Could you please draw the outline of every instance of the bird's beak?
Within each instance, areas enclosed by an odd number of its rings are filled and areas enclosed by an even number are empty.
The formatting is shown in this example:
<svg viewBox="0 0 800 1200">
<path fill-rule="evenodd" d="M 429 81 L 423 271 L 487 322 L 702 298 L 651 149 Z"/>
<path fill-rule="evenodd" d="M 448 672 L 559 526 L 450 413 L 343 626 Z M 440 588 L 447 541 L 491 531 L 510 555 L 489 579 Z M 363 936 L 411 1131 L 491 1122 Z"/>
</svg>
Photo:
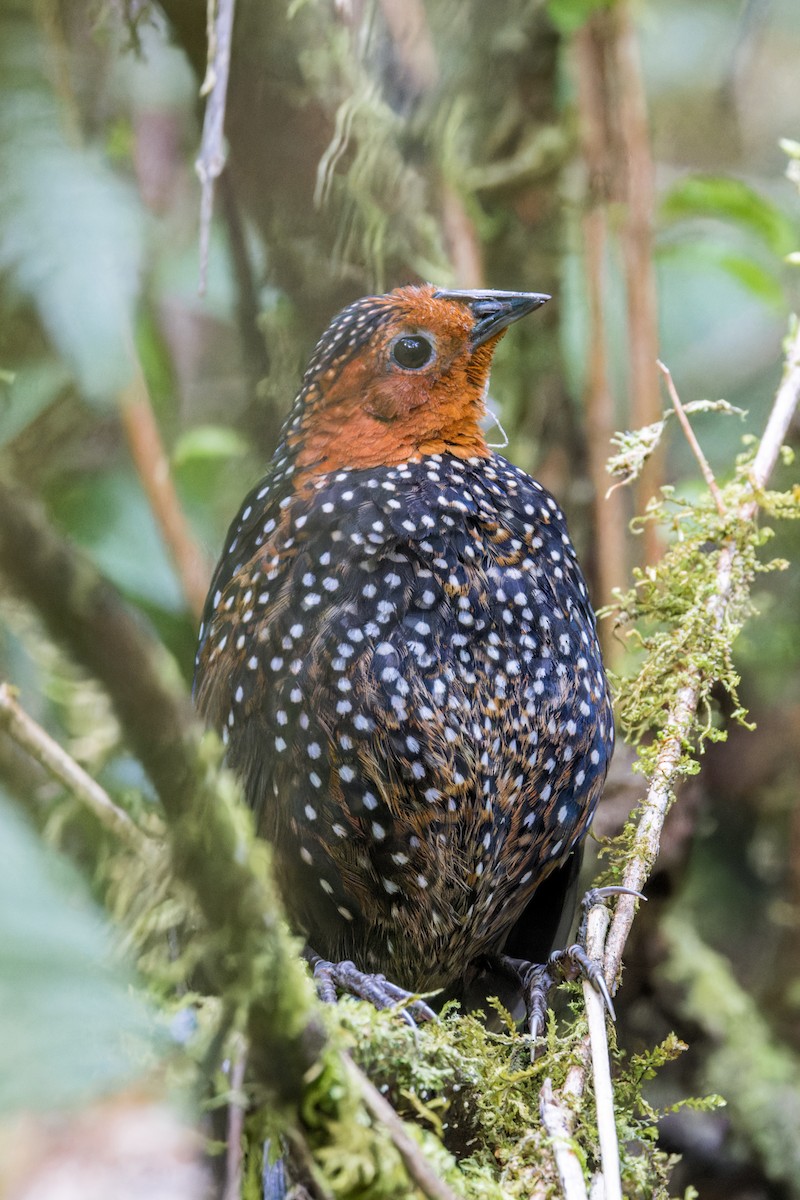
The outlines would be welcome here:
<svg viewBox="0 0 800 1200">
<path fill-rule="evenodd" d="M 434 294 L 435 299 L 451 300 L 463 303 L 470 309 L 475 322 L 470 337 L 470 347 L 475 349 L 504 330 L 512 323 L 546 303 L 551 297 L 545 294 L 483 290 L 437 290 Z"/>
</svg>

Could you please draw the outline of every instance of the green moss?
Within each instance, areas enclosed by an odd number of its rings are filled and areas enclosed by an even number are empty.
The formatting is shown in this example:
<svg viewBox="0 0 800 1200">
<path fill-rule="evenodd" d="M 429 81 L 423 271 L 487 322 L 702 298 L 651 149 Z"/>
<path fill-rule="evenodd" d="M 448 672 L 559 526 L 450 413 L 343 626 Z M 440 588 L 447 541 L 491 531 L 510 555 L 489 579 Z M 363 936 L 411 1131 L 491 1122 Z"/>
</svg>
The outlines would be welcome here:
<svg viewBox="0 0 800 1200">
<path fill-rule="evenodd" d="M 705 743 L 726 738 L 712 703 L 711 690 L 725 689 L 733 705 L 732 719 L 742 722 L 747 718 L 738 698 L 739 677 L 732 656 L 732 647 L 746 619 L 754 613 L 750 595 L 754 578 L 760 573 L 783 568 L 783 560 L 761 558 L 773 531 L 739 515 L 753 495 L 748 476 L 754 453 L 753 445 L 739 459 L 734 477 L 721 491 L 725 515 L 720 515 L 709 493 L 691 501 L 664 487 L 660 498 L 652 502 L 637 528 L 647 521 L 658 522 L 669 538 L 669 547 L 658 564 L 634 572 L 634 585 L 628 592 L 617 592 L 614 605 L 602 614 L 613 619 L 615 633 L 625 640 L 640 665 L 629 677 L 615 679 L 618 720 L 627 740 L 639 747 L 637 769 L 650 778 L 682 690 L 689 686 L 698 690 L 698 714 L 679 764 L 678 777 L 694 772 Z M 792 492 L 756 496 L 771 516 L 800 516 L 800 496 Z M 719 561 L 731 551 L 724 614 L 719 618 Z M 635 450 L 628 455 L 631 463 L 638 457 Z"/>
</svg>

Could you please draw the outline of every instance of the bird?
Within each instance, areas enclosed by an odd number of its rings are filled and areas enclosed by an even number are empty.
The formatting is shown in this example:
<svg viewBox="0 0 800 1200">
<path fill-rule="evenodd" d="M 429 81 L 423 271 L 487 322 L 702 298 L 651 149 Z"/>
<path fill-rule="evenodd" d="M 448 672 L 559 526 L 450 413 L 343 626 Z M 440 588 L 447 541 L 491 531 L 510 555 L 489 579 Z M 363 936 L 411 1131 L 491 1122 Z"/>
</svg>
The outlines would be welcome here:
<svg viewBox="0 0 800 1200">
<path fill-rule="evenodd" d="M 545 958 L 574 884 L 577 865 L 613 750 L 614 721 L 592 605 L 561 508 L 543 485 L 489 447 L 484 430 L 490 369 L 495 348 L 510 326 L 551 298 L 540 293 L 447 289 L 420 283 L 355 301 L 335 317 L 317 344 L 265 475 L 246 496 L 227 536 L 204 609 L 193 691 L 201 715 L 219 733 L 261 833 L 272 846 L 274 870 L 290 924 L 302 938 L 323 1000 L 348 992 L 383 1007 L 405 1004 L 426 1018 L 432 1011 L 419 995 L 464 996 L 489 969 L 509 973 L 520 982 L 533 1029 L 541 980 L 530 966 Z"/>
</svg>

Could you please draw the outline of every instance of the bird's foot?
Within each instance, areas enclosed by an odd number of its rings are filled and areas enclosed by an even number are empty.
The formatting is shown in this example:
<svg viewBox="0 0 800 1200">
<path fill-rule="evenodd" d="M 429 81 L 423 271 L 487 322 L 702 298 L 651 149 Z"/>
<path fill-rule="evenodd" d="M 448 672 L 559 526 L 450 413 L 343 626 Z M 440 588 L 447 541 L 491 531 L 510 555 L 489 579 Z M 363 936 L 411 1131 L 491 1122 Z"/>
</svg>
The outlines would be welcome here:
<svg viewBox="0 0 800 1200">
<path fill-rule="evenodd" d="M 549 1004 L 549 992 L 558 982 L 583 978 L 598 992 L 611 1019 L 616 1020 L 614 1005 L 600 963 L 591 957 L 580 943 L 576 942 L 565 948 L 553 951 L 544 966 L 534 965 L 522 976 L 523 990 L 529 1034 L 535 1042 L 543 1035 Z"/>
<path fill-rule="evenodd" d="M 306 952 L 305 956 L 310 963 L 318 995 L 323 1002 L 336 1004 L 339 991 L 369 1002 L 378 1010 L 401 1006 L 401 1014 L 410 1025 L 414 1026 L 416 1020 L 434 1020 L 437 1016 L 428 1005 L 412 993 L 392 983 L 382 974 L 371 974 L 360 971 L 352 961 L 330 962 L 311 952 Z"/>
<path fill-rule="evenodd" d="M 583 977 L 599 994 L 611 1019 L 616 1020 L 614 1006 L 601 964 L 590 956 L 585 947 L 586 923 L 590 909 L 611 896 L 632 895 L 640 899 L 646 899 L 640 892 L 620 886 L 589 889 L 580 904 L 584 914 L 578 932 L 578 940 L 567 948 L 553 951 L 545 964 L 531 963 L 504 955 L 495 956 L 494 963 L 500 970 L 520 981 L 525 1008 L 528 1031 L 535 1046 L 543 1034 L 549 1009 L 549 998 L 552 988 L 561 981 Z"/>
</svg>

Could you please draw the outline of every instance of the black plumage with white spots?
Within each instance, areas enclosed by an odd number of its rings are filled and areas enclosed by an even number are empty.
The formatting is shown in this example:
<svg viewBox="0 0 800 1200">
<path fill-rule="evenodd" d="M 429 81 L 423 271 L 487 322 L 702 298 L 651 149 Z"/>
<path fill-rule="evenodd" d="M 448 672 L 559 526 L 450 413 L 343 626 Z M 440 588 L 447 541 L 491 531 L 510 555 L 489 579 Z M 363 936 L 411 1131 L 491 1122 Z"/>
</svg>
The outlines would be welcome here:
<svg viewBox="0 0 800 1200">
<path fill-rule="evenodd" d="M 324 473 L 302 492 L 292 489 L 292 456 L 286 441 L 266 479 L 251 492 L 234 522 L 209 597 L 198 656 L 196 690 L 199 706 L 226 741 L 230 763 L 240 775 L 262 832 L 275 846 L 275 864 L 289 916 L 316 952 L 333 961 L 350 958 L 364 971 L 381 972 L 410 991 L 455 985 L 482 954 L 500 950 L 542 879 L 562 865 L 585 833 L 602 787 L 614 740 L 611 706 L 586 588 L 560 509 L 539 484 L 499 456 L 464 458 L 435 453 L 405 464 Z"/>
</svg>

